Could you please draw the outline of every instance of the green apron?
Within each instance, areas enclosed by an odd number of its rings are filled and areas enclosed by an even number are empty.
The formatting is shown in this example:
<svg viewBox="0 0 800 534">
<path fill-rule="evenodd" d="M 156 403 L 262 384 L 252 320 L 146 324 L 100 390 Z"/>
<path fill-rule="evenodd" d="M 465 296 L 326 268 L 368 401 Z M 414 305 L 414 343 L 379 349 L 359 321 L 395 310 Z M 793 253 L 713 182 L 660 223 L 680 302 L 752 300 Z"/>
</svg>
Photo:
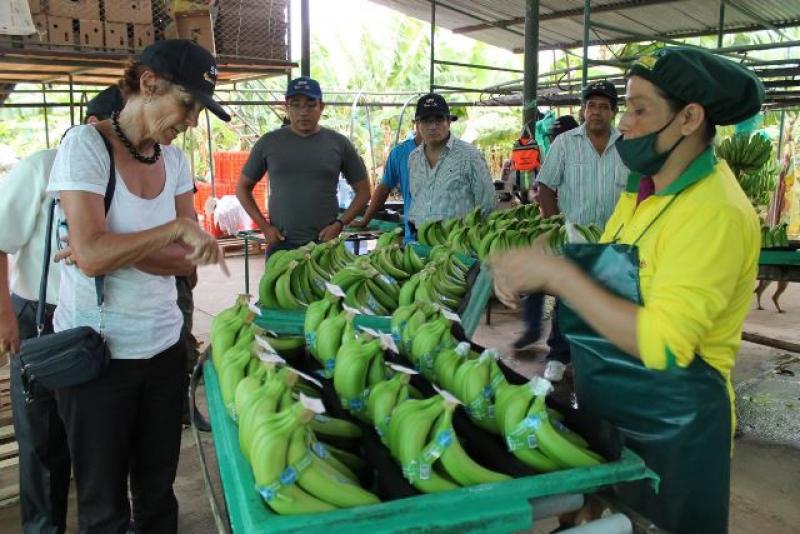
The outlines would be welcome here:
<svg viewBox="0 0 800 534">
<path fill-rule="evenodd" d="M 676 367 L 663 371 L 647 369 L 639 359 L 627 354 L 593 330 L 565 302 L 564 313 L 560 314 L 560 325 L 570 344 L 576 396 L 581 409 L 606 419 L 621 430 L 626 445 L 642 457 L 648 466 L 661 477 L 659 492 L 644 481 L 618 486 L 615 490 L 620 500 L 662 528 L 676 534 L 691 533 L 714 534 L 727 532 L 729 496 L 731 435 L 731 408 L 725 378 L 698 356 L 687 368 Z M 590 276 L 616 295 L 641 305 L 638 250 L 635 244 L 567 245 L 566 255 Z"/>
</svg>

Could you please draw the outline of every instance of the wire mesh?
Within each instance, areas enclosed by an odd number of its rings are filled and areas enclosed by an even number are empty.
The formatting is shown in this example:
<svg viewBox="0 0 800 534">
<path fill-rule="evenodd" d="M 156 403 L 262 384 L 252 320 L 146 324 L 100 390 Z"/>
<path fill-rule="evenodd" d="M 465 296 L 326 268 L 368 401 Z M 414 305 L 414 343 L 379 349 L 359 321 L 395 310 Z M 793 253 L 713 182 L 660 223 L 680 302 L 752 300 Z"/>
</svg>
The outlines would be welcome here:
<svg viewBox="0 0 800 534">
<path fill-rule="evenodd" d="M 16 48 L 76 52 L 137 53 L 156 40 L 170 38 L 189 38 L 216 54 L 221 61 L 240 63 L 255 60 L 266 62 L 272 60 L 289 61 L 288 34 L 288 0 L 27 0 L 37 33 L 27 36 L 0 36 L 0 46 Z"/>
</svg>

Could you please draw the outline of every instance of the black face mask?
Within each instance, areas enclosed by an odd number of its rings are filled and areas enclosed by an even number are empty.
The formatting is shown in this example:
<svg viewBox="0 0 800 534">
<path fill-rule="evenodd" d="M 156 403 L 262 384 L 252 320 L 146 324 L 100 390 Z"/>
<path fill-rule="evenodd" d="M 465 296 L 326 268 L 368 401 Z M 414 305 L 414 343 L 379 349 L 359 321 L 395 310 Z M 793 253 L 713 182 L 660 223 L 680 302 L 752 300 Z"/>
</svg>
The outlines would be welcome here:
<svg viewBox="0 0 800 534">
<path fill-rule="evenodd" d="M 615 143 L 617 151 L 624 164 L 630 171 L 649 176 L 656 174 L 662 167 L 669 156 L 685 138 L 684 134 L 671 148 L 662 153 L 656 152 L 655 146 L 658 135 L 668 127 L 679 114 L 675 114 L 670 121 L 657 131 L 637 138 L 627 140 L 620 136 Z"/>
</svg>

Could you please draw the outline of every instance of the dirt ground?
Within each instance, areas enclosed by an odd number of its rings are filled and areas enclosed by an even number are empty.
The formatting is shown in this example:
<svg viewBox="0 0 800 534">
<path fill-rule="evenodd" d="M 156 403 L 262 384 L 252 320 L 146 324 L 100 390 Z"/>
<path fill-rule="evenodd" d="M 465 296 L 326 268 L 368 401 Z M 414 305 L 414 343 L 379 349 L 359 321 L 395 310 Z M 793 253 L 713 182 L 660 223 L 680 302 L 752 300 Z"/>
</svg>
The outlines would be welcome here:
<svg viewBox="0 0 800 534">
<path fill-rule="evenodd" d="M 732 472 L 730 530 L 731 534 L 783 534 L 796 533 L 800 524 L 800 449 L 792 445 L 765 442 L 745 434 L 736 441 Z M 196 447 L 191 432 L 187 429 L 184 433 L 179 469 L 174 488 L 180 504 L 180 533 L 202 534 L 216 532 Z M 207 340 L 211 318 L 232 302 L 235 294 L 243 291 L 244 265 L 242 258 L 234 258 L 229 261 L 232 276 L 226 280 L 215 267 L 201 270 L 201 281 L 195 292 L 196 315 L 194 331 L 201 340 Z M 482 345 L 498 347 L 511 365 L 528 375 L 542 371 L 542 361 L 546 348 L 543 344 L 518 357 L 513 357 L 508 345 L 522 332 L 523 325 L 516 314 L 502 309 L 495 303 L 491 325 L 481 324 L 474 338 Z M 763 300 L 769 309 L 763 311 L 753 311 L 748 319 L 746 330 L 798 342 L 800 334 L 797 324 L 800 314 L 800 288 L 791 284 L 780 303 L 787 312 L 781 315 L 775 313 L 768 299 Z M 780 351 L 743 342 L 734 379 L 738 384 L 764 375 L 785 354 Z M 20 533 L 18 503 L 12 503 L 0 508 L 0 532 L 4 534 Z M 219 483 L 212 441 L 209 434 L 201 434 L 216 492 L 219 496 Z M 251 283 L 256 287 L 261 273 L 258 261 L 251 261 Z M 552 519 L 538 523 L 532 532 L 549 532 L 556 525 Z M 74 490 L 70 504 L 69 532 L 76 532 Z M 0 469 L 0 485 L 16 476 L 15 469 Z M 204 411 L 204 395 L 201 387 L 198 394 L 200 408 Z M 800 402 L 800 387 L 794 395 Z"/>
</svg>

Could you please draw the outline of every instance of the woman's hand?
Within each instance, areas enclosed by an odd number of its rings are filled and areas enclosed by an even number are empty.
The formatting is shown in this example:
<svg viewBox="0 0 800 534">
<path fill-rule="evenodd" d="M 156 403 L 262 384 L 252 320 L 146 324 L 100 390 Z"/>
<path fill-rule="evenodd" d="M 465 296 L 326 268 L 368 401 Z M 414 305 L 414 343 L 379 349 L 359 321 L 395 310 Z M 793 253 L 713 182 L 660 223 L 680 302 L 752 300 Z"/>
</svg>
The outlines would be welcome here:
<svg viewBox="0 0 800 534">
<path fill-rule="evenodd" d="M 6 309 L 0 309 L 0 357 L 7 355 L 5 354 L 13 355 L 19 351 L 20 343 L 20 339 L 17 318 L 12 307 Z"/>
<path fill-rule="evenodd" d="M 215 238 L 204 231 L 195 221 L 185 218 L 179 218 L 174 221 L 176 229 L 174 240 L 182 242 L 192 250 L 186 257 L 193 265 L 201 265 L 218 264 L 226 276 L 230 276 L 224 259 L 224 255 Z"/>
<path fill-rule="evenodd" d="M 335 238 L 340 234 L 343 229 L 343 224 L 339 221 L 335 221 L 328 225 L 321 230 L 318 235 L 318 240 L 321 242 L 326 242 L 331 240 Z"/>
<path fill-rule="evenodd" d="M 553 293 L 555 280 L 571 268 L 571 263 L 559 256 L 552 255 L 546 252 L 544 246 L 544 240 L 540 238 L 531 247 L 515 249 L 494 255 L 488 259 L 494 281 L 495 294 L 502 303 L 512 309 L 516 309 L 519 303 L 520 295 L 541 291 Z"/>
</svg>

